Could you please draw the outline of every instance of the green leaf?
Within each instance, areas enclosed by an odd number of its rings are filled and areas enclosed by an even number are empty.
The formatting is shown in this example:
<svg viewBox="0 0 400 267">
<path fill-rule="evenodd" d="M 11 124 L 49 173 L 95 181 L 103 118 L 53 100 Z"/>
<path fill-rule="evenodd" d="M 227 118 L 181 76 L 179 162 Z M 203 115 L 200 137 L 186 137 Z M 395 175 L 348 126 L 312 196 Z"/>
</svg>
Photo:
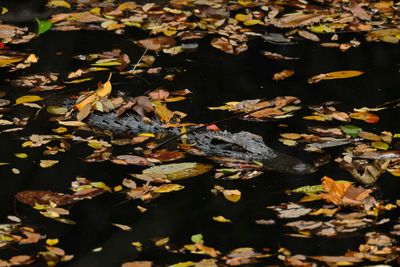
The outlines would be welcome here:
<svg viewBox="0 0 400 267">
<path fill-rule="evenodd" d="M 200 244 L 204 243 L 203 236 L 202 234 L 195 234 L 197 235 L 192 235 L 191 237 L 191 241 L 195 243 L 200 243 Z"/>
<path fill-rule="evenodd" d="M 37 32 L 38 34 L 42 34 L 49 30 L 52 26 L 52 22 L 44 20 L 43 21 L 38 19 L 39 18 L 35 18 L 36 21 L 38 26 L 37 28 Z"/>
<path fill-rule="evenodd" d="M 345 133 L 350 135 L 351 137 L 355 138 L 357 137 L 357 133 L 363 130 L 359 127 L 352 125 L 343 125 L 339 127 L 341 128 L 341 130 Z"/>
</svg>

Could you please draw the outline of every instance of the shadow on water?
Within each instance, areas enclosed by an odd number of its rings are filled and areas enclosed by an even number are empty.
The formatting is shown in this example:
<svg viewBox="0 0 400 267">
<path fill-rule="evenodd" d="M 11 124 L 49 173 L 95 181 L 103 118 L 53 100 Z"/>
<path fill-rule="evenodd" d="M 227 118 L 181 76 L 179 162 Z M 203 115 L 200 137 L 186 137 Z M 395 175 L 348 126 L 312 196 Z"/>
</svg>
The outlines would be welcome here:
<svg viewBox="0 0 400 267">
<path fill-rule="evenodd" d="M 15 212 L 29 224 L 38 226 L 52 238 L 60 238 L 62 248 L 76 257 L 68 266 L 109 266 L 118 266 L 123 262 L 135 259 L 136 251 L 130 242 L 139 241 L 143 243 L 143 251 L 136 260 L 153 260 L 159 264 L 170 264 L 186 260 L 196 260 L 197 256 L 168 253 L 152 245 L 151 238 L 169 236 L 173 245 L 179 247 L 190 242 L 190 235 L 202 233 L 207 245 L 225 252 L 238 247 L 271 248 L 285 247 L 292 251 L 309 255 L 342 255 L 349 249 L 356 249 L 363 238 L 360 233 L 344 238 L 321 238 L 299 239 L 284 235 L 289 230 L 282 226 L 286 220 L 277 220 L 278 224 L 269 226 L 257 225 L 253 220 L 276 218 L 266 207 L 290 200 L 297 200 L 298 196 L 289 196 L 282 193 L 287 189 L 309 184 L 318 184 L 323 175 L 339 179 L 350 179 L 349 174 L 338 168 L 334 162 L 322 167 L 315 173 L 304 175 L 268 172 L 258 178 L 246 181 L 216 181 L 208 174 L 181 181 L 186 188 L 181 191 L 165 195 L 148 203 L 134 201 L 124 202 L 125 198 L 120 195 L 106 193 L 93 199 L 79 202 L 71 209 L 72 219 L 79 223 L 74 226 L 61 224 L 42 217 L 23 204 L 14 203 L 14 195 L 21 190 L 49 190 L 68 193 L 71 181 L 77 176 L 85 177 L 94 181 L 104 181 L 111 187 L 119 184 L 126 175 L 141 169 L 107 163 L 84 163 L 79 160 L 91 152 L 83 145 L 73 145 L 71 151 L 55 156 L 63 163 L 47 169 L 38 168 L 38 161 L 43 158 L 40 149 L 29 149 L 29 158 L 23 161 L 10 159 L 10 155 L 22 151 L 20 137 L 36 133 L 48 133 L 53 125 L 42 114 L 22 132 L 1 134 L 0 161 L 11 161 L 11 165 L 21 171 L 21 175 L 14 175 L 9 169 L 2 169 L 0 213 L 2 218 Z M 163 87 L 171 90 L 190 89 L 193 93 L 188 101 L 171 104 L 170 108 L 188 113 L 188 120 L 199 123 L 217 120 L 228 116 L 226 112 L 208 110 L 207 106 L 218 106 L 227 101 L 260 98 L 272 99 L 277 96 L 290 95 L 297 96 L 305 106 L 331 100 L 340 101 L 338 108 L 342 110 L 350 110 L 354 107 L 375 106 L 398 98 L 400 50 L 393 45 L 378 43 L 364 44 L 343 54 L 337 49 L 325 48 L 306 42 L 293 45 L 280 46 L 257 40 L 249 43 L 250 49 L 242 54 L 233 57 L 211 47 L 205 38 L 196 53 L 184 53 L 173 57 L 159 55 L 156 62 L 166 72 L 179 69 L 179 73 L 173 82 L 168 82 L 161 77 L 143 76 L 148 82 L 138 79 L 123 80 L 117 75 L 113 76 L 114 91 L 120 89 L 133 96 L 140 95 L 148 90 Z M 3 79 L 40 72 L 65 72 L 75 70 L 83 64 L 71 58 L 75 55 L 101 52 L 119 48 L 135 62 L 143 52 L 124 37 L 105 32 L 49 32 L 28 44 L 16 45 L 16 50 L 27 50 L 38 55 L 41 61 L 27 69 L 10 74 L 3 71 L 0 86 L 14 99 L 27 93 L 19 88 L 12 88 Z M 231 131 L 246 130 L 263 136 L 266 143 L 278 151 L 300 158 L 306 162 L 312 162 L 316 156 L 281 144 L 277 140 L 280 132 L 305 131 L 305 127 L 315 123 L 299 119 L 302 115 L 311 113 L 304 107 L 295 117 L 276 122 L 252 123 L 236 120 L 220 126 Z M 319 83 L 311 85 L 306 83 L 307 78 L 320 73 L 346 69 L 366 71 L 365 75 L 354 78 Z M 383 111 L 379 125 L 361 125 L 367 130 L 398 130 L 399 109 Z M 399 180 L 386 174 L 379 180 L 380 198 L 394 200 L 398 196 Z M 211 190 L 216 183 L 228 189 L 240 189 L 243 198 L 237 203 L 231 203 L 212 194 Z M 301 58 L 295 61 L 272 61 L 261 55 L 259 50 L 266 50 Z M 283 69 L 294 69 L 297 73 L 291 78 L 279 82 L 271 81 L 272 74 Z M 108 73 L 99 73 L 93 81 L 75 86 L 74 92 L 96 87 L 97 80 L 105 81 Z M 232 219 L 233 224 L 220 224 L 210 219 L 218 214 Z M 110 223 L 132 225 L 132 232 L 121 231 Z M 133 40 L 144 36 L 138 30 L 127 33 Z M 137 204 L 147 208 L 147 212 L 141 213 L 136 209 Z M 103 247 L 103 251 L 96 253 L 90 251 L 97 247 Z M 282 123 L 289 124 L 288 128 L 276 127 Z M 0 250 L 0 258 L 9 256 Z"/>
</svg>

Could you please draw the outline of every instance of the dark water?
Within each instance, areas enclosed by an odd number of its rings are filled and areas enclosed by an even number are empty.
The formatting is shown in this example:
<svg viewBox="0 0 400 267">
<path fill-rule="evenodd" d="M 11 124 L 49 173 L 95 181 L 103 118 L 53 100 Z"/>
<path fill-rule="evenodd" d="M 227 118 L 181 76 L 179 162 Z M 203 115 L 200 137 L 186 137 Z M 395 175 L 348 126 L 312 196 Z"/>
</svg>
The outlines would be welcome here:
<svg viewBox="0 0 400 267">
<path fill-rule="evenodd" d="M 38 167 L 39 160 L 47 158 L 42 155 L 42 148 L 21 148 L 21 137 L 35 133 L 46 134 L 56 125 L 47 121 L 48 115 L 40 114 L 36 121 L 32 118 L 25 131 L 0 134 L 0 162 L 11 162 L 10 166 L 0 166 L 0 184 L 2 200 L 0 204 L 0 217 L 4 222 L 7 215 L 16 214 L 22 218 L 26 224 L 39 227 L 39 232 L 46 233 L 49 238 L 59 238 L 61 247 L 69 254 L 75 254 L 75 259 L 66 266 L 118 266 L 123 262 L 135 260 L 151 260 L 160 265 L 171 264 L 186 260 L 201 260 L 200 256 L 169 253 L 153 245 L 151 238 L 170 236 L 172 246 L 180 247 L 190 243 L 190 235 L 202 233 L 207 245 L 224 252 L 235 248 L 249 246 L 257 249 L 285 247 L 297 254 L 316 255 L 342 255 L 348 250 L 356 250 L 363 239 L 362 231 L 351 236 L 342 238 L 319 238 L 301 239 L 283 235 L 289 231 L 282 226 L 285 220 L 277 220 L 278 224 L 270 226 L 256 225 L 253 220 L 277 218 L 265 207 L 296 199 L 300 196 L 290 196 L 283 194 L 284 190 L 310 184 L 319 184 L 322 176 L 326 175 L 336 179 L 351 179 L 348 173 L 341 169 L 333 162 L 320 168 L 318 172 L 306 175 L 297 175 L 268 172 L 260 177 L 246 181 L 216 181 L 208 174 L 178 182 L 186 187 L 183 191 L 166 194 L 148 203 L 133 201 L 125 202 L 122 195 L 106 193 L 93 199 L 79 202 L 70 211 L 77 225 L 65 225 L 43 217 L 26 205 L 14 202 L 14 195 L 21 190 L 49 190 L 68 193 L 71 181 L 78 175 L 94 181 L 103 181 L 110 186 L 119 185 L 128 173 L 138 172 L 142 168 L 104 163 L 86 163 L 79 160 L 91 153 L 91 149 L 82 144 L 73 144 L 71 151 L 58 154 L 51 159 L 59 159 L 60 163 L 54 167 L 45 169 Z M 180 110 L 189 114 L 188 121 L 207 122 L 228 117 L 228 112 L 207 110 L 207 106 L 218 106 L 227 101 L 261 98 L 271 99 L 277 96 L 290 95 L 297 96 L 305 106 L 333 100 L 339 101 L 338 110 L 349 111 L 354 107 L 375 106 L 398 98 L 400 50 L 395 45 L 379 43 L 364 43 L 358 48 L 343 53 L 336 49 L 320 47 L 310 41 L 292 45 L 275 45 L 259 40 L 249 42 L 249 51 L 233 57 L 209 46 L 209 39 L 204 39 L 196 53 L 185 53 L 175 56 L 159 55 L 154 66 L 162 66 L 164 72 L 180 70 L 173 82 L 162 80 L 163 75 L 143 76 L 148 82 L 138 79 L 123 79 L 117 75 L 113 76 L 114 91 L 120 89 L 134 96 L 159 87 L 171 90 L 190 89 L 193 93 L 188 101 L 168 105 L 173 110 Z M 29 51 L 38 55 L 41 61 L 27 69 L 13 73 L 1 72 L 0 87 L 7 93 L 7 99 L 14 99 L 27 93 L 23 89 L 10 87 L 4 79 L 41 72 L 66 72 L 75 70 L 83 64 L 73 59 L 72 55 L 103 52 L 118 47 L 135 62 L 143 52 L 126 38 L 138 39 L 146 36 L 138 31 L 129 31 L 125 37 L 105 32 L 80 32 L 49 32 L 27 44 L 10 46 L 14 50 Z M 246 130 L 262 135 L 267 144 L 279 151 L 299 157 L 311 163 L 316 155 L 285 146 L 277 141 L 280 132 L 304 132 L 307 126 L 318 124 L 311 121 L 302 120 L 301 116 L 312 112 L 303 107 L 294 117 L 276 122 L 252 123 L 236 120 L 220 126 L 231 131 Z M 381 119 L 378 124 L 369 125 L 361 121 L 351 122 L 366 130 L 377 131 L 384 130 L 398 132 L 399 109 L 390 109 L 379 113 Z M 307 84 L 306 79 L 314 75 L 339 70 L 363 70 L 365 74 L 355 78 L 321 82 L 313 85 Z M 398 197 L 400 179 L 384 173 L 378 182 L 378 198 L 394 200 Z M 221 196 L 215 196 L 210 191 L 216 183 L 228 189 L 240 189 L 243 198 L 237 203 L 230 203 Z M 276 61 L 268 59 L 260 54 L 261 49 L 301 58 L 296 61 Z M 88 83 L 72 86 L 67 90 L 95 89 L 97 81 L 107 79 L 108 73 L 104 72 Z M 297 73 L 287 80 L 276 82 L 271 79 L 273 74 L 284 69 L 293 69 Z M 211 220 L 215 215 L 222 215 L 232 220 L 233 224 L 222 224 Z M 117 223 L 133 226 L 132 232 L 124 232 L 110 224 Z M 140 255 L 130 243 L 138 240 L 145 245 Z M 15 255 L 16 251 L 0 250 L 0 259 Z M 16 115 L 31 112 L 29 108 L 17 107 L 14 111 Z M 26 159 L 17 159 L 12 155 L 23 151 L 30 156 Z M 140 213 L 136 208 L 136 204 L 148 208 L 148 212 Z M 11 172 L 11 166 L 20 170 L 22 174 L 16 175 Z M 104 247 L 100 253 L 90 252 L 97 247 Z M 276 127 L 281 123 L 289 124 L 289 128 Z M 399 214 L 391 213 L 392 219 L 396 219 Z M 352 35 L 344 38 L 363 38 Z M 204 160 L 194 157 L 186 160 Z M 35 246 L 27 246 L 26 252 Z M 38 93 L 46 96 L 50 93 Z"/>
</svg>

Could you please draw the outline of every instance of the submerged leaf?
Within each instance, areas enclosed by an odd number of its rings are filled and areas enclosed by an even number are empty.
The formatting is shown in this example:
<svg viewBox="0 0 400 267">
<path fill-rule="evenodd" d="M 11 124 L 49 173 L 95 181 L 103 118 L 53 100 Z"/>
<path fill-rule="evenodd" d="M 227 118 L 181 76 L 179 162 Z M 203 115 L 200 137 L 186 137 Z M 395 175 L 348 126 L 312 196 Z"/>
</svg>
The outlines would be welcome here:
<svg viewBox="0 0 400 267">
<path fill-rule="evenodd" d="M 160 175 L 165 175 L 167 179 L 172 180 L 178 180 L 192 177 L 200 175 L 206 173 L 212 169 L 212 165 L 200 163 L 192 162 L 188 162 L 184 163 L 179 163 L 162 165 L 153 167 L 143 170 L 143 174 L 150 176 L 153 176 L 158 179 Z"/>
</svg>

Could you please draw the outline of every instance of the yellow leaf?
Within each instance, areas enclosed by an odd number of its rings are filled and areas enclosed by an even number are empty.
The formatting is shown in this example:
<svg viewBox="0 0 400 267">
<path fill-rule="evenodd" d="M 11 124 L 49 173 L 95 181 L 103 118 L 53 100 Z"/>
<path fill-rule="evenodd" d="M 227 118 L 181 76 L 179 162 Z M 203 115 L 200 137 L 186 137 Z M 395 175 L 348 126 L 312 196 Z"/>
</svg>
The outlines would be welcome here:
<svg viewBox="0 0 400 267">
<path fill-rule="evenodd" d="M 225 223 L 231 223 L 231 220 L 228 219 L 220 215 L 221 216 L 217 216 L 213 217 L 213 221 L 214 220 L 218 222 Z"/>
<path fill-rule="evenodd" d="M 117 9 L 122 11 L 123 10 L 129 9 L 133 9 L 137 7 L 137 4 L 133 2 L 126 2 L 128 3 L 123 3 L 119 5 Z"/>
<path fill-rule="evenodd" d="M 50 246 L 53 246 L 59 243 L 59 239 L 55 238 L 56 239 L 46 239 L 46 244 Z"/>
<path fill-rule="evenodd" d="M 139 134 L 138 135 L 138 136 L 153 137 L 154 137 L 156 136 L 152 133 L 141 133 Z"/>
<path fill-rule="evenodd" d="M 244 25 L 249 26 L 251 26 L 259 24 L 261 21 L 256 19 L 250 19 L 252 20 L 248 20 L 244 22 Z"/>
<path fill-rule="evenodd" d="M 56 133 L 63 133 L 67 131 L 68 131 L 68 129 L 64 127 L 59 127 L 51 130 Z"/>
<path fill-rule="evenodd" d="M 184 188 L 184 186 L 177 184 L 163 184 L 155 190 L 154 191 L 154 192 L 159 193 L 166 193 L 174 191 L 178 191 Z"/>
<path fill-rule="evenodd" d="M 317 194 L 313 195 L 304 196 L 304 197 L 300 199 L 300 202 L 309 202 L 319 200 L 321 199 L 321 196 Z"/>
<path fill-rule="evenodd" d="M 165 237 L 167 238 L 163 238 L 155 242 L 155 245 L 158 246 L 162 246 L 168 243 L 170 239 L 168 238 L 170 237 Z"/>
<path fill-rule="evenodd" d="M 25 153 L 17 153 L 13 155 L 17 156 L 15 157 L 22 158 L 26 158 L 29 156 Z"/>
<path fill-rule="evenodd" d="M 48 106 L 47 108 L 47 112 L 51 114 L 58 115 L 63 115 L 68 112 L 68 109 L 64 107 L 52 106 Z"/>
<path fill-rule="evenodd" d="M 251 4 L 254 2 L 250 0 L 238 0 L 238 4 L 243 5 L 241 6 L 246 6 Z"/>
<path fill-rule="evenodd" d="M 235 19 L 242 22 L 249 20 L 250 20 L 252 16 L 249 14 L 243 14 L 239 13 L 235 15 Z"/>
<path fill-rule="evenodd" d="M 168 36 L 172 36 L 176 34 L 178 32 L 175 30 L 167 30 L 163 31 L 164 35 Z"/>
<path fill-rule="evenodd" d="M 98 63 L 90 64 L 93 66 L 117 66 L 121 65 L 121 63 L 116 61 L 112 61 L 110 62 L 106 62 Z"/>
<path fill-rule="evenodd" d="M 346 70 L 344 71 L 339 71 L 327 73 L 316 75 L 312 77 L 309 79 L 308 80 L 309 83 L 316 83 L 322 80 L 337 79 L 349 78 L 358 76 L 363 74 L 365 73 L 361 71 L 351 70 Z"/>
<path fill-rule="evenodd" d="M 313 212 L 310 212 L 309 215 L 316 215 L 325 214 L 329 216 L 331 216 L 337 212 L 338 210 L 338 208 L 330 209 L 326 209 L 323 208 L 319 209 Z"/>
<path fill-rule="evenodd" d="M 102 88 L 100 88 L 90 95 L 83 100 L 79 103 L 74 106 L 74 109 L 80 110 L 85 106 L 88 104 L 92 105 L 90 106 L 94 105 L 97 100 L 98 96 L 102 97 L 107 98 L 110 93 L 111 93 L 112 87 L 110 80 L 112 75 L 112 73 L 110 73 L 109 77 L 106 83 L 105 82 Z"/>
<path fill-rule="evenodd" d="M 166 105 L 160 103 L 156 103 L 155 108 L 155 112 L 162 122 L 164 122 L 168 123 L 172 118 L 174 114 L 174 112 L 173 112 L 166 107 Z"/>
<path fill-rule="evenodd" d="M 309 120 L 324 121 L 325 121 L 325 118 L 322 116 L 313 115 L 311 116 L 304 116 L 303 119 Z"/>
<path fill-rule="evenodd" d="M 394 168 L 396 169 L 392 168 L 394 169 L 387 169 L 387 171 L 391 173 L 393 176 L 397 176 L 400 177 L 400 168 Z"/>
<path fill-rule="evenodd" d="M 176 97 L 170 97 L 165 99 L 166 102 L 176 102 L 181 101 L 185 99 L 186 99 L 186 97 L 180 96 Z"/>
<path fill-rule="evenodd" d="M 66 81 L 65 83 L 69 84 L 73 84 L 85 82 L 93 79 L 93 77 L 89 77 L 91 78 L 76 79 L 78 80 Z"/>
<path fill-rule="evenodd" d="M 88 145 L 89 146 L 96 149 L 102 148 L 103 146 L 101 143 L 97 142 L 89 142 Z"/>
<path fill-rule="evenodd" d="M 71 8 L 71 6 L 68 2 L 60 0 L 53 0 L 48 3 L 48 4 L 52 6 L 56 6 L 61 7 Z"/>
<path fill-rule="evenodd" d="M 104 183 L 102 182 L 93 182 L 89 184 L 91 185 L 91 186 L 105 190 L 105 191 L 112 192 L 111 188 Z"/>
<path fill-rule="evenodd" d="M 16 98 L 16 103 L 15 103 L 16 105 L 24 103 L 34 102 L 42 100 L 43 98 L 40 97 L 36 95 L 26 95 L 21 97 L 17 99 Z"/>
<path fill-rule="evenodd" d="M 6 14 L 8 11 L 8 9 L 4 7 L 1 7 L 1 13 L 0 11 L 1 15 L 2 15 Z"/>
<path fill-rule="evenodd" d="M 4 67 L 10 65 L 10 64 L 18 62 L 23 60 L 25 58 L 23 57 L 10 57 L 2 55 L 0 55 L 0 67 Z"/>
<path fill-rule="evenodd" d="M 0 162 L 0 166 L 9 165 L 11 163 L 4 162 Z"/>
<path fill-rule="evenodd" d="M 238 190 L 224 190 L 223 193 L 224 197 L 228 200 L 232 202 L 238 202 L 240 200 L 241 196 L 241 192 Z"/>
<path fill-rule="evenodd" d="M 121 185 L 117 185 L 119 186 L 116 186 L 113 188 L 114 192 L 118 192 L 122 190 L 123 189 Z"/>
<path fill-rule="evenodd" d="M 389 148 L 389 144 L 385 143 L 386 142 L 377 141 L 376 142 L 372 142 L 371 145 L 372 147 L 382 150 L 387 150 Z"/>
<path fill-rule="evenodd" d="M 97 15 L 100 15 L 101 11 L 101 8 L 97 7 L 96 8 L 92 8 L 90 11 L 90 13 Z"/>
<path fill-rule="evenodd" d="M 40 160 L 40 166 L 43 168 L 47 168 L 51 167 L 59 162 L 58 160 Z"/>
</svg>

